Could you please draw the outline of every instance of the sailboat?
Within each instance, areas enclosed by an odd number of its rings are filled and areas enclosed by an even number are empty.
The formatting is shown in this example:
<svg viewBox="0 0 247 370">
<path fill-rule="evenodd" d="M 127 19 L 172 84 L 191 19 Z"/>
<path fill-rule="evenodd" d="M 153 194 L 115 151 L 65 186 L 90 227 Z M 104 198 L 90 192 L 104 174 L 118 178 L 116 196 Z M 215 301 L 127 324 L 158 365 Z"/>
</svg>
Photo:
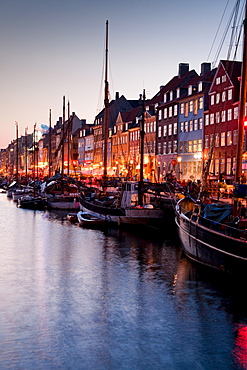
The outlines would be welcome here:
<svg viewBox="0 0 247 370">
<path fill-rule="evenodd" d="M 185 254 L 191 259 L 199 263 L 220 271 L 235 275 L 247 275 L 247 227 L 246 220 L 240 219 L 237 213 L 237 206 L 239 202 L 239 198 L 240 178 L 242 170 L 242 158 L 244 135 L 244 125 L 247 85 L 246 87 L 247 56 L 246 52 L 247 46 L 247 1 L 245 7 L 244 36 L 244 40 L 241 83 L 239 105 L 238 136 L 235 181 L 236 185 L 234 197 L 232 203 L 224 202 L 220 202 L 208 204 L 208 200 L 204 197 L 192 198 L 188 196 L 182 199 L 177 203 L 175 211 L 175 219 L 179 235 Z M 210 163 L 207 163 L 203 176 L 205 182 L 209 171 Z M 205 192 L 206 186 L 204 183 L 203 189 Z M 212 157 L 211 151 L 209 156 Z"/>
<path fill-rule="evenodd" d="M 119 183 L 119 187 L 117 193 L 107 193 L 107 176 L 108 132 L 109 85 L 107 72 L 108 70 L 108 20 L 106 26 L 105 74 L 105 83 L 104 100 L 105 104 L 104 125 L 104 153 L 103 192 L 98 189 L 93 189 L 85 187 L 81 187 L 80 198 L 80 206 L 82 211 L 89 212 L 93 212 L 98 216 L 104 216 L 108 222 L 120 225 L 123 224 L 130 224 L 143 226 L 147 224 L 156 228 L 163 227 L 165 218 L 168 221 L 174 213 L 174 200 L 167 185 L 155 184 L 144 182 L 143 174 L 144 160 L 144 139 L 145 133 L 144 129 L 145 113 L 145 90 L 143 91 L 142 102 L 142 117 L 140 131 L 140 177 L 139 181 L 126 181 Z"/>
</svg>

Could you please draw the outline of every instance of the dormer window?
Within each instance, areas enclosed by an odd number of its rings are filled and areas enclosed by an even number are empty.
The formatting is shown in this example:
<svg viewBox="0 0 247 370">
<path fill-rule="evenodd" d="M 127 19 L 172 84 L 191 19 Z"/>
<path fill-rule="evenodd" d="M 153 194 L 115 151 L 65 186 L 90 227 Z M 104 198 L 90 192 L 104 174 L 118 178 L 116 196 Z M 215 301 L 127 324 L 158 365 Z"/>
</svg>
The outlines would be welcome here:
<svg viewBox="0 0 247 370">
<path fill-rule="evenodd" d="M 191 84 L 188 88 L 188 95 L 191 95 L 192 93 L 192 86 Z"/>
<path fill-rule="evenodd" d="M 173 100 L 173 91 L 170 91 L 170 101 Z"/>
<path fill-rule="evenodd" d="M 198 85 L 198 90 L 199 92 L 202 91 L 202 85 L 203 87 L 202 82 L 201 80 Z"/>
<path fill-rule="evenodd" d="M 177 98 L 181 97 L 180 96 L 180 88 L 177 88 L 176 93 L 177 91 Z"/>
<path fill-rule="evenodd" d="M 167 97 L 165 92 L 164 97 L 164 103 L 168 102 L 167 101 Z"/>
</svg>

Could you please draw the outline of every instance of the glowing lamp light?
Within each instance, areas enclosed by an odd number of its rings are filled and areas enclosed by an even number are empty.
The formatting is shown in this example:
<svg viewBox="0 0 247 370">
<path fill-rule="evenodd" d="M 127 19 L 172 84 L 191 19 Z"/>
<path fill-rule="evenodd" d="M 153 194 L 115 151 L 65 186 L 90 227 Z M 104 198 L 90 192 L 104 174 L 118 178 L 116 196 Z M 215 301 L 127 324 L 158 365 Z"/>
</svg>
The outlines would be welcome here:
<svg viewBox="0 0 247 370">
<path fill-rule="evenodd" d="M 244 121 L 244 127 L 247 127 L 247 121 Z"/>
</svg>

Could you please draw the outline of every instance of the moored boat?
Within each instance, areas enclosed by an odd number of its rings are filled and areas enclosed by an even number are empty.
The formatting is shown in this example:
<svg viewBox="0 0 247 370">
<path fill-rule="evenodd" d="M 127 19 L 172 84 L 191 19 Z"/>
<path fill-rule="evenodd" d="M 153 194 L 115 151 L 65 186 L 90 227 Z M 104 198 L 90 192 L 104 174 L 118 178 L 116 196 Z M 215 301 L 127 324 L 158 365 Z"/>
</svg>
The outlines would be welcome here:
<svg viewBox="0 0 247 370">
<path fill-rule="evenodd" d="M 105 226 L 107 222 L 107 217 L 104 217 L 91 212 L 86 212 L 80 211 L 77 213 L 77 217 L 80 225 L 81 226 L 92 228 L 100 228 Z"/>
<path fill-rule="evenodd" d="M 47 201 L 46 197 L 42 196 L 34 195 L 27 195 L 18 199 L 17 202 L 18 207 L 28 209 L 39 210 L 43 210 L 47 208 Z"/>
</svg>

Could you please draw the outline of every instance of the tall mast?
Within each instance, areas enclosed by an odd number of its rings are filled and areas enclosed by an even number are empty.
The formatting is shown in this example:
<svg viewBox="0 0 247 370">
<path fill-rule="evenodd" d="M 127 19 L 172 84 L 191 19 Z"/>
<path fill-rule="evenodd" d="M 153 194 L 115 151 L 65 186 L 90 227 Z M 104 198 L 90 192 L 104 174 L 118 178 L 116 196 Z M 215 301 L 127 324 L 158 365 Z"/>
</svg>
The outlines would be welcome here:
<svg viewBox="0 0 247 370">
<path fill-rule="evenodd" d="M 68 177 L 70 172 L 69 166 L 70 168 L 70 136 L 71 134 L 69 118 L 70 120 L 70 103 L 68 100 L 68 124 L 67 128 L 68 132 L 67 137 L 68 148 L 67 153 L 68 158 L 67 163 L 68 161 L 68 167 L 67 171 Z"/>
<path fill-rule="evenodd" d="M 25 169 L 26 183 L 28 180 L 28 175 L 27 160 L 27 126 L 25 129 Z"/>
<path fill-rule="evenodd" d="M 63 96 L 63 113 L 62 130 L 62 158 L 61 175 L 61 186 L 62 194 L 64 191 L 63 183 L 64 171 L 64 145 L 65 137 L 64 139 L 65 132 L 64 128 L 65 118 L 65 96 Z"/>
<path fill-rule="evenodd" d="M 238 142 L 237 146 L 236 165 L 236 170 L 235 179 L 236 183 L 240 183 L 240 181 L 242 170 L 242 156 L 243 152 L 244 130 L 244 124 L 246 104 L 246 100 L 247 78 L 247 6 L 245 3 L 245 8 L 244 31 L 243 50 L 242 71 L 241 76 L 240 99 L 239 113 L 238 128 Z"/>
<path fill-rule="evenodd" d="M 18 139 L 18 122 L 15 122 L 16 126 L 16 182 L 18 183 L 18 158 L 19 154 Z"/>
<path fill-rule="evenodd" d="M 144 159 L 144 139 L 145 133 L 144 129 L 145 117 L 145 89 L 143 90 L 142 105 L 142 117 L 140 129 L 140 177 L 138 187 L 138 202 L 141 207 L 143 204 L 142 190 L 143 186 L 143 181 L 144 175 L 143 177 Z"/>
<path fill-rule="evenodd" d="M 50 179 L 51 175 L 51 108 L 49 111 L 49 145 L 48 160 L 48 176 Z"/>
<path fill-rule="evenodd" d="M 103 176 L 104 188 L 104 193 L 106 189 L 107 171 L 107 159 L 108 149 L 107 151 L 108 145 L 108 129 L 109 109 L 109 93 L 108 72 L 108 19 L 106 22 L 106 39 L 105 60 L 105 94 L 104 103 L 105 107 L 104 122 L 104 160 L 103 164 L 104 168 Z"/>
</svg>

